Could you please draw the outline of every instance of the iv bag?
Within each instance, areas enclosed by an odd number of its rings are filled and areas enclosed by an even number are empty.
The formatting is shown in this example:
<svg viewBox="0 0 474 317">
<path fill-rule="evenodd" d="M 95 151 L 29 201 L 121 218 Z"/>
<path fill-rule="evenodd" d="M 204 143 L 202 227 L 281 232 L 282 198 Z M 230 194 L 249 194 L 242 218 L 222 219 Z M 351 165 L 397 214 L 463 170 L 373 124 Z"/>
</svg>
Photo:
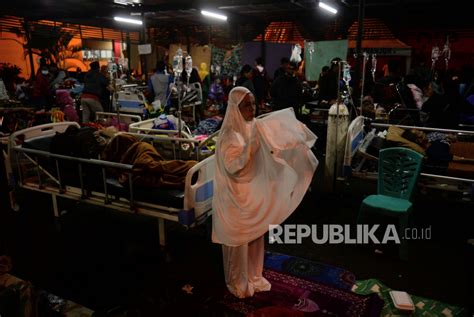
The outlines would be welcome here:
<svg viewBox="0 0 474 317">
<path fill-rule="evenodd" d="M 182 50 L 183 49 L 179 48 L 176 53 L 176 54 L 173 59 L 173 69 L 174 73 L 179 74 L 181 74 L 183 71 L 183 59 Z"/>
<path fill-rule="evenodd" d="M 291 56 L 289 61 L 299 63 L 302 61 L 301 55 L 302 49 L 300 45 L 298 44 L 297 44 L 293 47 Z"/>
<path fill-rule="evenodd" d="M 347 85 L 350 82 L 351 78 L 350 69 L 350 65 L 346 63 L 344 63 L 343 70 L 343 79 L 346 83 Z"/>
<path fill-rule="evenodd" d="M 191 75 L 193 64 L 192 59 L 190 55 L 188 55 L 185 60 L 185 70 L 189 77 Z"/>
</svg>

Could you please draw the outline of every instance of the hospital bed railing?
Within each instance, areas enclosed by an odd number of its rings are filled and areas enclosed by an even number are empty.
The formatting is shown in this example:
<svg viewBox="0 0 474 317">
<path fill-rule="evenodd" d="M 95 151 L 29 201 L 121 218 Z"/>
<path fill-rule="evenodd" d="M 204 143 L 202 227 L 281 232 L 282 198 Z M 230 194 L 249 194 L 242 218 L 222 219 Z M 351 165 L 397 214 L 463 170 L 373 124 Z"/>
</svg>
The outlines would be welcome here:
<svg viewBox="0 0 474 317">
<path fill-rule="evenodd" d="M 142 121 L 142 120 L 141 116 L 137 115 L 117 113 L 107 112 L 96 112 L 96 121 L 101 122 L 101 121 L 115 119 L 120 120 L 120 123 L 123 123 L 129 126 L 134 123 L 136 123 Z"/>
<path fill-rule="evenodd" d="M 118 163 L 97 159 L 86 159 L 51 153 L 46 151 L 22 147 L 18 142 L 23 143 L 45 137 L 50 137 L 57 132 L 63 132 L 71 125 L 77 126 L 77 123 L 65 122 L 39 126 L 15 132 L 10 138 L 9 147 L 9 159 L 10 169 L 14 175 L 9 175 L 9 179 L 14 179 L 16 187 L 39 192 L 51 195 L 54 215 L 59 218 L 59 211 L 57 197 L 62 197 L 104 207 L 123 212 L 147 215 L 158 219 L 160 244 L 165 246 L 165 220 L 177 222 L 185 226 L 191 226 L 201 223 L 212 211 L 213 182 L 214 172 L 214 155 L 194 165 L 186 174 L 184 191 L 182 195 L 182 208 L 153 203 L 136 198 L 136 192 L 132 180 L 132 165 Z M 122 191 L 118 194 L 114 186 L 117 182 L 115 178 L 111 176 L 111 170 L 127 174 L 127 183 L 121 187 Z M 74 184 L 63 179 L 65 173 L 64 164 L 75 164 L 75 171 L 67 170 L 69 178 L 73 172 L 77 176 L 79 183 Z M 90 167 L 101 171 L 100 182 L 96 182 L 98 175 L 94 174 L 94 184 L 86 183 L 87 172 Z M 159 142 L 156 137 L 153 142 Z"/>
<path fill-rule="evenodd" d="M 360 162 L 356 167 L 352 166 L 352 170 L 351 175 L 360 178 L 373 179 L 377 179 L 377 172 L 361 172 L 360 170 L 364 163 L 368 160 L 378 161 L 378 158 L 366 152 L 364 148 L 368 145 L 367 135 L 362 128 L 361 130 L 357 132 L 351 131 L 352 138 L 347 140 L 352 148 L 352 156 L 350 159 L 352 165 L 352 163 L 355 155 L 359 154 L 362 158 Z M 474 178 L 468 178 L 448 176 L 422 172 L 420 175 L 424 180 L 435 180 L 434 184 L 427 186 L 433 188 L 457 191 L 457 187 L 464 185 L 471 186 L 471 191 L 474 191 Z M 474 131 L 465 130 L 443 129 L 436 128 L 401 125 L 397 125 L 381 123 L 375 123 L 371 122 L 369 127 L 383 129 L 387 129 L 391 126 L 393 126 L 405 129 L 415 129 L 428 132 L 452 133 L 462 137 L 474 139 Z M 347 175 L 347 170 L 345 174 Z"/>
<path fill-rule="evenodd" d="M 219 131 L 217 131 L 209 135 L 204 140 L 196 140 L 187 125 L 183 125 L 183 128 L 181 132 L 182 137 L 178 138 L 179 131 L 175 130 L 152 129 L 154 119 L 150 119 L 134 123 L 129 126 L 129 133 L 133 134 L 141 138 L 145 138 L 144 136 L 150 137 L 151 141 L 155 138 L 163 143 L 166 142 L 172 147 L 167 149 L 173 151 L 173 159 L 179 159 L 183 157 L 192 157 L 199 161 L 215 153 L 214 150 L 210 150 L 209 147 L 215 145 L 216 139 L 218 137 Z"/>
</svg>

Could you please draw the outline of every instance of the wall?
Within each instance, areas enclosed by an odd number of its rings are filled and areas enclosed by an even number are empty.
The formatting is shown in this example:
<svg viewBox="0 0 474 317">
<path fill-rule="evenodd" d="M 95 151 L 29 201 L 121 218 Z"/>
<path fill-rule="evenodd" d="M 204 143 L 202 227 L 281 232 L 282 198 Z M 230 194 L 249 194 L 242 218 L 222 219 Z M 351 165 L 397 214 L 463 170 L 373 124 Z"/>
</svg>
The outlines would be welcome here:
<svg viewBox="0 0 474 317">
<path fill-rule="evenodd" d="M 6 32 L 0 32 L 0 62 L 10 63 L 16 65 L 22 69 L 21 77 L 29 78 L 31 74 L 31 67 L 28 55 L 25 56 L 23 47 L 24 43 L 23 38 L 19 37 L 12 33 Z M 35 65 L 35 71 L 37 68 Z"/>
<path fill-rule="evenodd" d="M 16 65 L 22 69 L 21 77 L 29 78 L 31 74 L 31 66 L 29 60 L 29 56 L 22 46 L 24 42 L 23 38 L 19 37 L 12 33 L 5 32 L 1 32 L 0 39 L 0 62 L 7 62 Z M 82 52 L 77 52 L 77 58 L 70 58 L 65 60 L 65 69 L 74 70 L 79 66 L 84 71 L 88 71 L 88 63 L 82 62 Z M 73 38 L 69 43 L 68 46 L 81 46 L 81 40 Z M 33 56 L 35 66 L 34 67 L 36 72 L 39 67 L 39 58 L 38 54 Z"/>
<path fill-rule="evenodd" d="M 282 57 L 290 58 L 293 44 L 273 43 L 265 42 L 265 67 L 267 71 L 268 76 L 273 79 L 274 72 L 277 70 L 280 65 L 280 61 Z M 248 42 L 243 45 L 242 61 L 242 65 L 248 64 L 253 67 L 255 67 L 255 59 L 262 55 L 261 42 Z"/>
</svg>

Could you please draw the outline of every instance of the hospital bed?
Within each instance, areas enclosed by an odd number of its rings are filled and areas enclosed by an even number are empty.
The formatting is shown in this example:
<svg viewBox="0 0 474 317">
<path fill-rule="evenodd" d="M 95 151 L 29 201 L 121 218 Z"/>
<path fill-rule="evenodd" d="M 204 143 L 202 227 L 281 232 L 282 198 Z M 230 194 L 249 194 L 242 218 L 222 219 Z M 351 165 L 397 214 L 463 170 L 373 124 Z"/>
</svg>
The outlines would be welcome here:
<svg viewBox="0 0 474 317">
<path fill-rule="evenodd" d="M 141 116 L 137 115 L 121 113 L 120 114 L 116 113 L 106 112 L 96 112 L 96 122 L 105 125 L 103 126 L 108 126 L 120 123 L 120 129 L 118 130 L 124 131 L 128 131 L 131 124 L 136 123 L 142 121 Z"/>
<path fill-rule="evenodd" d="M 196 82 L 197 83 L 192 83 L 184 86 L 184 89 L 181 90 L 181 94 L 179 98 L 178 104 L 181 103 L 181 110 L 185 111 L 190 110 L 191 114 L 192 122 L 196 123 L 196 108 L 198 108 L 202 105 L 203 101 L 203 97 L 201 84 Z M 174 106 L 177 108 L 180 106 L 176 105 Z M 176 94 L 179 92 L 175 89 Z"/>
<path fill-rule="evenodd" d="M 33 127 L 15 132 L 10 136 L 8 155 L 10 164 L 10 179 L 14 180 L 16 188 L 21 188 L 51 195 L 55 217 L 59 217 L 59 210 L 57 197 L 62 197 L 104 207 L 123 212 L 147 215 L 158 219 L 160 244 L 165 246 L 165 220 L 177 222 L 185 226 L 192 226 L 203 222 L 212 211 L 214 164 L 214 155 L 199 162 L 189 170 L 186 176 L 184 190 L 151 189 L 139 190 L 132 184 L 132 165 L 117 163 L 98 159 L 86 159 L 50 153 L 48 149 L 52 138 L 57 132 L 61 133 L 71 126 L 80 127 L 74 122 L 62 122 Z M 113 176 L 111 170 L 128 174 L 128 184 L 122 185 Z M 66 180 L 66 175 L 75 174 L 75 181 Z M 66 171 L 62 166 L 74 164 L 75 168 L 70 168 Z M 157 138 L 153 142 L 160 142 Z"/>
<path fill-rule="evenodd" d="M 144 111 L 146 100 L 143 91 L 145 88 L 140 87 L 135 84 L 130 84 L 128 85 L 122 85 L 120 90 L 116 91 L 113 95 L 112 105 L 112 109 L 115 111 L 119 110 L 121 112 L 133 114 L 137 114 L 142 115 Z"/>
<path fill-rule="evenodd" d="M 162 147 L 159 152 L 173 153 L 172 158 L 176 159 L 187 158 L 193 158 L 199 161 L 213 154 L 215 145 L 219 131 L 215 132 L 203 139 L 196 139 L 189 128 L 184 122 L 182 126 L 181 137 L 179 137 L 179 130 L 171 130 L 153 129 L 154 122 L 155 118 L 133 123 L 129 127 L 129 132 L 149 136 L 157 136 L 157 139 L 163 141 L 162 146 L 168 143 L 168 147 Z M 166 138 L 169 141 L 166 143 Z"/>
<path fill-rule="evenodd" d="M 371 143 L 378 133 L 392 126 L 404 129 L 415 129 L 423 131 L 426 133 L 435 132 L 456 134 L 459 141 L 450 146 L 467 145 L 468 151 L 474 149 L 474 131 L 464 130 L 439 129 L 435 128 L 377 123 L 370 122 L 370 118 L 358 117 L 351 122 L 349 127 L 346 148 L 343 174 L 347 177 L 349 176 L 366 179 L 377 179 L 377 173 L 366 166 L 371 165 L 372 169 L 377 167 L 378 157 L 374 155 L 367 150 Z M 451 170 L 451 162 L 445 174 L 439 174 L 432 172 L 426 172 L 423 167 L 420 176 L 419 185 L 429 188 L 438 189 L 455 192 L 459 192 L 464 194 L 470 192 L 471 196 L 471 200 L 474 200 L 474 162 L 469 165 L 462 166 L 463 163 L 454 163 L 455 167 Z M 470 157 L 474 159 L 474 152 L 472 152 Z"/>
</svg>

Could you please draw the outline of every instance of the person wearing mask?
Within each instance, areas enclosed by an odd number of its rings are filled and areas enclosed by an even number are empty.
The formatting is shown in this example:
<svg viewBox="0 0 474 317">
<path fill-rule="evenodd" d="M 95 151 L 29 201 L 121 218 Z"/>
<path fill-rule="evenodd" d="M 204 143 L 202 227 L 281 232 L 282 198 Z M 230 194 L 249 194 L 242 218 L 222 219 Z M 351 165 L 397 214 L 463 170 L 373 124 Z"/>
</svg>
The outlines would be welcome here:
<svg viewBox="0 0 474 317">
<path fill-rule="evenodd" d="M 273 109 L 278 110 L 289 107 L 293 107 L 295 114 L 299 114 L 302 99 L 303 87 L 301 81 L 297 78 L 296 73 L 299 66 L 295 63 L 291 61 L 289 67 L 283 76 L 279 76 L 273 83 L 270 90 L 273 105 Z"/>
<path fill-rule="evenodd" d="M 36 75 L 35 81 L 33 86 L 32 99 L 32 103 L 37 109 L 46 108 L 51 103 L 52 93 L 50 87 L 50 80 L 51 76 L 49 72 L 48 65 L 44 62 L 40 64 L 40 67 Z"/>
<path fill-rule="evenodd" d="M 107 85 L 107 80 L 100 72 L 100 65 L 98 61 L 95 61 L 90 64 L 90 70 L 84 77 L 84 88 L 81 96 L 82 116 L 82 122 L 87 123 L 95 120 L 96 112 L 104 111 L 100 101 L 104 87 L 108 86 Z"/>
</svg>

